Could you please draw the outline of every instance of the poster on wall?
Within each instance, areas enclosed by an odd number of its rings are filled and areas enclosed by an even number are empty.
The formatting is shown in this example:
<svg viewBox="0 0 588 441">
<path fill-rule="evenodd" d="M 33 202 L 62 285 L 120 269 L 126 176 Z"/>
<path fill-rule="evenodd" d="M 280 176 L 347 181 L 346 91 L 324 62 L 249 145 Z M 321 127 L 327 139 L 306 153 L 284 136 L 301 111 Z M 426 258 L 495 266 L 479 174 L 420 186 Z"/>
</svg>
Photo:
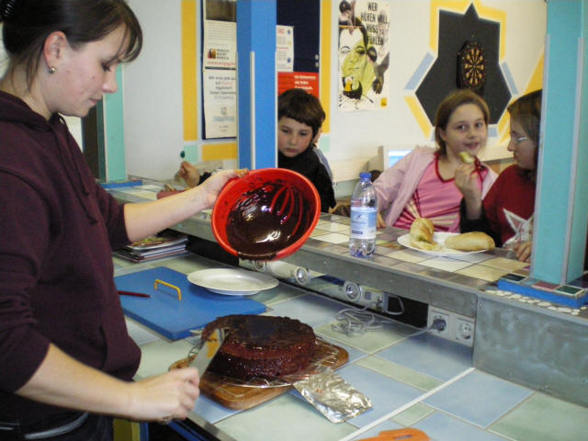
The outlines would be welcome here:
<svg viewBox="0 0 588 441">
<path fill-rule="evenodd" d="M 206 0 L 203 4 L 203 64 L 204 68 L 236 68 L 236 0 Z"/>
<path fill-rule="evenodd" d="M 237 133 L 236 111 L 237 107 L 236 92 L 237 87 L 236 78 L 236 49 L 237 45 L 236 36 L 236 0 L 204 0 L 203 5 L 203 35 L 202 58 L 203 62 L 202 85 L 204 139 L 236 137 Z"/>
<path fill-rule="evenodd" d="M 294 27 L 292 26 L 276 25 L 276 68 L 278 72 L 293 72 L 294 68 Z"/>
<path fill-rule="evenodd" d="M 204 78 L 203 91 L 205 128 L 206 138 L 215 138 L 236 137 L 237 129 L 237 120 L 236 116 L 237 100 L 236 88 L 237 90 L 236 74 L 236 70 L 207 69 L 204 73 Z"/>
<path fill-rule="evenodd" d="M 318 98 L 319 98 L 319 78 L 318 73 L 310 72 L 278 72 L 278 95 L 291 88 L 301 88 Z"/>
<path fill-rule="evenodd" d="M 390 62 L 389 41 L 390 2 L 386 0 L 339 0 L 338 72 L 338 108 L 342 111 L 373 110 L 386 108 L 388 104 L 389 92 L 389 75 L 388 70 Z"/>
</svg>

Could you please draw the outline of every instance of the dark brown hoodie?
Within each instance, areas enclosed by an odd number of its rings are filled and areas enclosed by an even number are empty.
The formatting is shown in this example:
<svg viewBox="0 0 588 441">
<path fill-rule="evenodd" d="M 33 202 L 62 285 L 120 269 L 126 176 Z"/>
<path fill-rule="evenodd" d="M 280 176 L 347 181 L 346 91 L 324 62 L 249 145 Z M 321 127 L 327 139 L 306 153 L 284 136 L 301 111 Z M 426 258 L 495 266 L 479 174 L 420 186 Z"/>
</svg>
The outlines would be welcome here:
<svg viewBox="0 0 588 441">
<path fill-rule="evenodd" d="M 0 422 L 20 417 L 32 422 L 63 410 L 18 397 L 13 392 L 27 383 L 44 359 L 50 342 L 81 362 L 125 380 L 131 380 L 138 366 L 141 352 L 128 335 L 119 299 L 113 280 L 112 250 L 128 243 L 122 207 L 96 183 L 78 146 L 59 115 L 55 115 L 48 121 L 33 111 L 21 100 L 0 91 Z"/>
</svg>

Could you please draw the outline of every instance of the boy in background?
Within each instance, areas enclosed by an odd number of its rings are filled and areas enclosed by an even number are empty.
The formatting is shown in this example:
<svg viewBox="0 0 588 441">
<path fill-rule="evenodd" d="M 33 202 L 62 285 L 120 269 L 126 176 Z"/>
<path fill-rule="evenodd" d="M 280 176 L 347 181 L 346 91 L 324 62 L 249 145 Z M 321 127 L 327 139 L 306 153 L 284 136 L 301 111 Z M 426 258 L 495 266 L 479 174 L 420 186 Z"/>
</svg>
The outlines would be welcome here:
<svg viewBox="0 0 588 441">
<path fill-rule="evenodd" d="M 320 130 L 326 115 L 319 101 L 316 97 L 302 89 L 293 88 L 283 92 L 278 98 L 278 115 L 277 130 L 278 152 L 278 167 L 290 169 L 303 175 L 313 183 L 319 194 L 321 201 L 321 211 L 326 212 L 336 204 L 332 180 L 332 175 L 326 159 L 316 145 L 320 135 Z"/>
<path fill-rule="evenodd" d="M 319 101 L 316 97 L 302 89 L 294 88 L 283 92 L 278 98 L 277 142 L 278 146 L 278 167 L 293 170 L 303 175 L 312 182 L 319 194 L 321 201 L 321 211 L 326 212 L 336 204 L 332 179 L 332 174 L 326 158 L 318 148 L 316 144 L 320 136 L 320 130 L 326 115 Z M 195 166 L 183 160 L 177 175 L 185 181 L 188 187 L 196 186 L 209 176 L 199 174 Z"/>
</svg>

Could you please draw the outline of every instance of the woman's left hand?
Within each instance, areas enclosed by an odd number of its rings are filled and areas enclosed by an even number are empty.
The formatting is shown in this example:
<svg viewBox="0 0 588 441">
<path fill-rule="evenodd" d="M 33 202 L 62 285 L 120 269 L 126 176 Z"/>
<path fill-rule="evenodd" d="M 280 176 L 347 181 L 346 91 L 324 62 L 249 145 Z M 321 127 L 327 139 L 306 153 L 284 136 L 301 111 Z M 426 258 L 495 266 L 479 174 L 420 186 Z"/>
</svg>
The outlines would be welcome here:
<svg viewBox="0 0 588 441">
<path fill-rule="evenodd" d="M 139 240 L 168 228 L 203 210 L 213 206 L 221 190 L 230 179 L 246 175 L 248 170 L 224 170 L 213 174 L 200 185 L 179 193 L 153 201 L 125 204 L 124 209 L 127 234 L 130 242 Z"/>
<path fill-rule="evenodd" d="M 224 170 L 214 173 L 200 185 L 197 188 L 204 192 L 206 203 L 206 208 L 209 208 L 213 206 L 216 200 L 218 195 L 226 183 L 231 179 L 245 176 L 249 171 L 241 169 L 239 170 Z"/>
</svg>

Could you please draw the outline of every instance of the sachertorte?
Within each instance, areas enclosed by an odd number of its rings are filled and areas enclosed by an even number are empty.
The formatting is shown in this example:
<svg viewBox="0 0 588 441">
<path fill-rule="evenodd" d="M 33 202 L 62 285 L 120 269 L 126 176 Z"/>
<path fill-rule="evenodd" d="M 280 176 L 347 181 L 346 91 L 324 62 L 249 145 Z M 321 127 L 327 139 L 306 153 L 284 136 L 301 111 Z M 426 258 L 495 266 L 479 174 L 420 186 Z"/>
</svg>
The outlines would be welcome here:
<svg viewBox="0 0 588 441">
<path fill-rule="evenodd" d="M 225 328 L 225 338 L 221 347 L 210 365 L 209 370 L 226 376 L 245 380 L 255 377 L 274 378 L 300 371 L 308 366 L 312 357 L 316 344 L 316 337 L 311 327 L 297 320 L 284 317 L 279 317 L 255 315 L 228 315 L 217 319 L 207 325 L 202 332 L 202 339 L 206 339 L 215 328 Z"/>
</svg>

